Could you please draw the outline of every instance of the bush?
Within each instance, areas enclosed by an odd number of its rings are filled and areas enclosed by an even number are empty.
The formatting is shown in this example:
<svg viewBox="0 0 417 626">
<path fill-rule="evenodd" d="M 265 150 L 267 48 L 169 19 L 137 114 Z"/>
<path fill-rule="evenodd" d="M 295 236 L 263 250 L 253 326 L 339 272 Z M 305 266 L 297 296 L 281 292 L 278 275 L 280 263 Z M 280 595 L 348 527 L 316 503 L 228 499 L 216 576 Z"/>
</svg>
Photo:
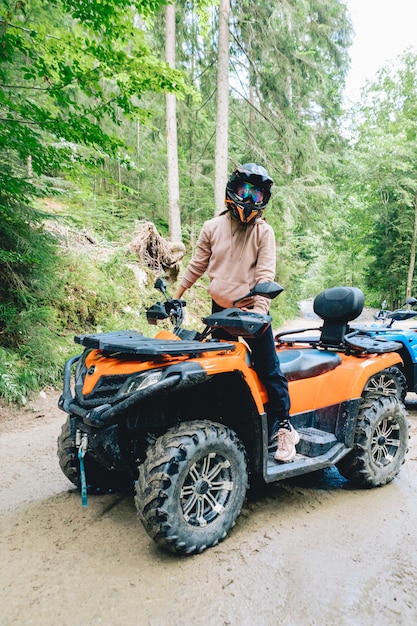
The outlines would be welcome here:
<svg viewBox="0 0 417 626">
<path fill-rule="evenodd" d="M 29 391 L 36 388 L 36 374 L 32 371 L 27 369 L 23 360 L 19 358 L 19 354 L 0 348 L 0 396 L 8 403 L 16 403 L 25 404 Z"/>
</svg>

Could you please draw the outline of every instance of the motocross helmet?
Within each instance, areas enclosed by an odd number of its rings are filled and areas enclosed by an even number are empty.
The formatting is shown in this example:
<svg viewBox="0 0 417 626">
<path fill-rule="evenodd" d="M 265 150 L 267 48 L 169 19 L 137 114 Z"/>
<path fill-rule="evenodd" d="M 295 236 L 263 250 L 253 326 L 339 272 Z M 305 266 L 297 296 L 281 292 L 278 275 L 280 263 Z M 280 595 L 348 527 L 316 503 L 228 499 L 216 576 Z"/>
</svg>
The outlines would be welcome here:
<svg viewBox="0 0 417 626">
<path fill-rule="evenodd" d="M 271 189 L 273 182 L 265 168 L 254 163 L 248 163 L 238 167 L 232 172 L 226 186 L 226 206 L 231 212 L 233 217 L 244 224 L 252 222 L 256 217 L 260 216 L 268 203 L 271 196 Z"/>
</svg>

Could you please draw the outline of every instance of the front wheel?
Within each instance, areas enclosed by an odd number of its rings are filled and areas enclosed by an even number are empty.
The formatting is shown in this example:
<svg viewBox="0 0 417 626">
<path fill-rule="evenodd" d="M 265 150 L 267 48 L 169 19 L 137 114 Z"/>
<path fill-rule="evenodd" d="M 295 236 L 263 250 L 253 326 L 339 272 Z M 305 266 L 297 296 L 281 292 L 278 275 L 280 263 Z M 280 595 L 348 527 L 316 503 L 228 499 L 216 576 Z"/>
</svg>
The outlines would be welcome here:
<svg viewBox="0 0 417 626">
<path fill-rule="evenodd" d="M 400 470 L 401 466 L 404 462 L 409 440 L 409 425 L 404 406 L 396 396 L 374 396 L 364 400 L 358 416 L 353 450 L 337 464 L 337 468 L 343 476 L 361 487 L 367 488 L 381 486 L 393 480 Z"/>
<path fill-rule="evenodd" d="M 234 431 L 220 424 L 204 420 L 184 423 L 162 435 L 148 451 L 145 461 L 139 468 L 139 476 L 136 485 L 135 501 L 139 517 L 149 535 L 161 546 L 176 554 L 190 554 L 199 553 L 224 539 L 240 513 L 248 486 L 248 474 L 245 450 Z"/>
</svg>

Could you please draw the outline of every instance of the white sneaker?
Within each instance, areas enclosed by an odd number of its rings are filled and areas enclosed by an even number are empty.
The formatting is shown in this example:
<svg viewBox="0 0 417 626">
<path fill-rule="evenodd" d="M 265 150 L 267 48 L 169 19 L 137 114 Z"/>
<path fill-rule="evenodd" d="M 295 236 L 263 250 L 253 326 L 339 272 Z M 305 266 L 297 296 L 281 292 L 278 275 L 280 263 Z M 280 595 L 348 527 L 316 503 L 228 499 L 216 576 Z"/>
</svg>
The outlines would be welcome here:
<svg viewBox="0 0 417 626">
<path fill-rule="evenodd" d="M 292 425 L 291 425 L 289 430 L 285 428 L 280 428 L 274 436 L 277 440 L 277 449 L 274 458 L 280 462 L 288 462 L 293 460 L 296 454 L 296 449 L 295 447 L 298 443 L 300 439 L 299 435 Z"/>
</svg>

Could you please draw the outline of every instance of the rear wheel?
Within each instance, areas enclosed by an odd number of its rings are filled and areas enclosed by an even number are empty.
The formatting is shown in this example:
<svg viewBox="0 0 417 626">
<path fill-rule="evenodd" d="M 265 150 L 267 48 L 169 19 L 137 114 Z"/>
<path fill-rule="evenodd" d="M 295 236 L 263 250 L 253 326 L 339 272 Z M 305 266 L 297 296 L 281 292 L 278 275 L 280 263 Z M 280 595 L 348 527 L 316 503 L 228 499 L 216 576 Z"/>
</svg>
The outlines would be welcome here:
<svg viewBox="0 0 417 626">
<path fill-rule="evenodd" d="M 374 487 L 381 486 L 391 481 L 398 473 L 404 461 L 408 447 L 409 433 L 409 425 L 404 407 L 397 397 L 393 396 L 378 396 L 366 398 L 359 412 L 355 435 L 353 450 L 337 464 L 338 469 L 343 476 L 361 487 Z"/>
<path fill-rule="evenodd" d="M 407 383 L 406 378 L 400 369 L 394 366 L 385 369 L 372 376 L 368 381 L 364 389 L 364 394 L 371 394 L 396 395 L 403 403 L 407 393 Z"/>
<path fill-rule="evenodd" d="M 246 456 L 243 445 L 232 430 L 222 425 L 208 421 L 192 421 L 171 429 L 158 439 L 148 451 L 145 461 L 140 465 L 135 498 L 138 514 L 148 534 L 161 546 L 176 554 L 195 554 L 213 546 L 223 539 L 234 525 L 245 499 L 248 483 Z"/>
<path fill-rule="evenodd" d="M 61 469 L 66 477 L 80 490 L 81 487 L 80 467 L 77 450 L 75 443 L 75 434 L 71 426 L 71 420 L 74 419 L 69 416 L 63 425 L 57 443 L 58 445 L 57 452 Z M 105 469 L 97 463 L 87 454 L 84 459 L 87 488 L 90 493 L 104 493 L 110 491 L 119 490 L 128 486 L 133 481 L 129 481 L 127 477 Z"/>
</svg>

